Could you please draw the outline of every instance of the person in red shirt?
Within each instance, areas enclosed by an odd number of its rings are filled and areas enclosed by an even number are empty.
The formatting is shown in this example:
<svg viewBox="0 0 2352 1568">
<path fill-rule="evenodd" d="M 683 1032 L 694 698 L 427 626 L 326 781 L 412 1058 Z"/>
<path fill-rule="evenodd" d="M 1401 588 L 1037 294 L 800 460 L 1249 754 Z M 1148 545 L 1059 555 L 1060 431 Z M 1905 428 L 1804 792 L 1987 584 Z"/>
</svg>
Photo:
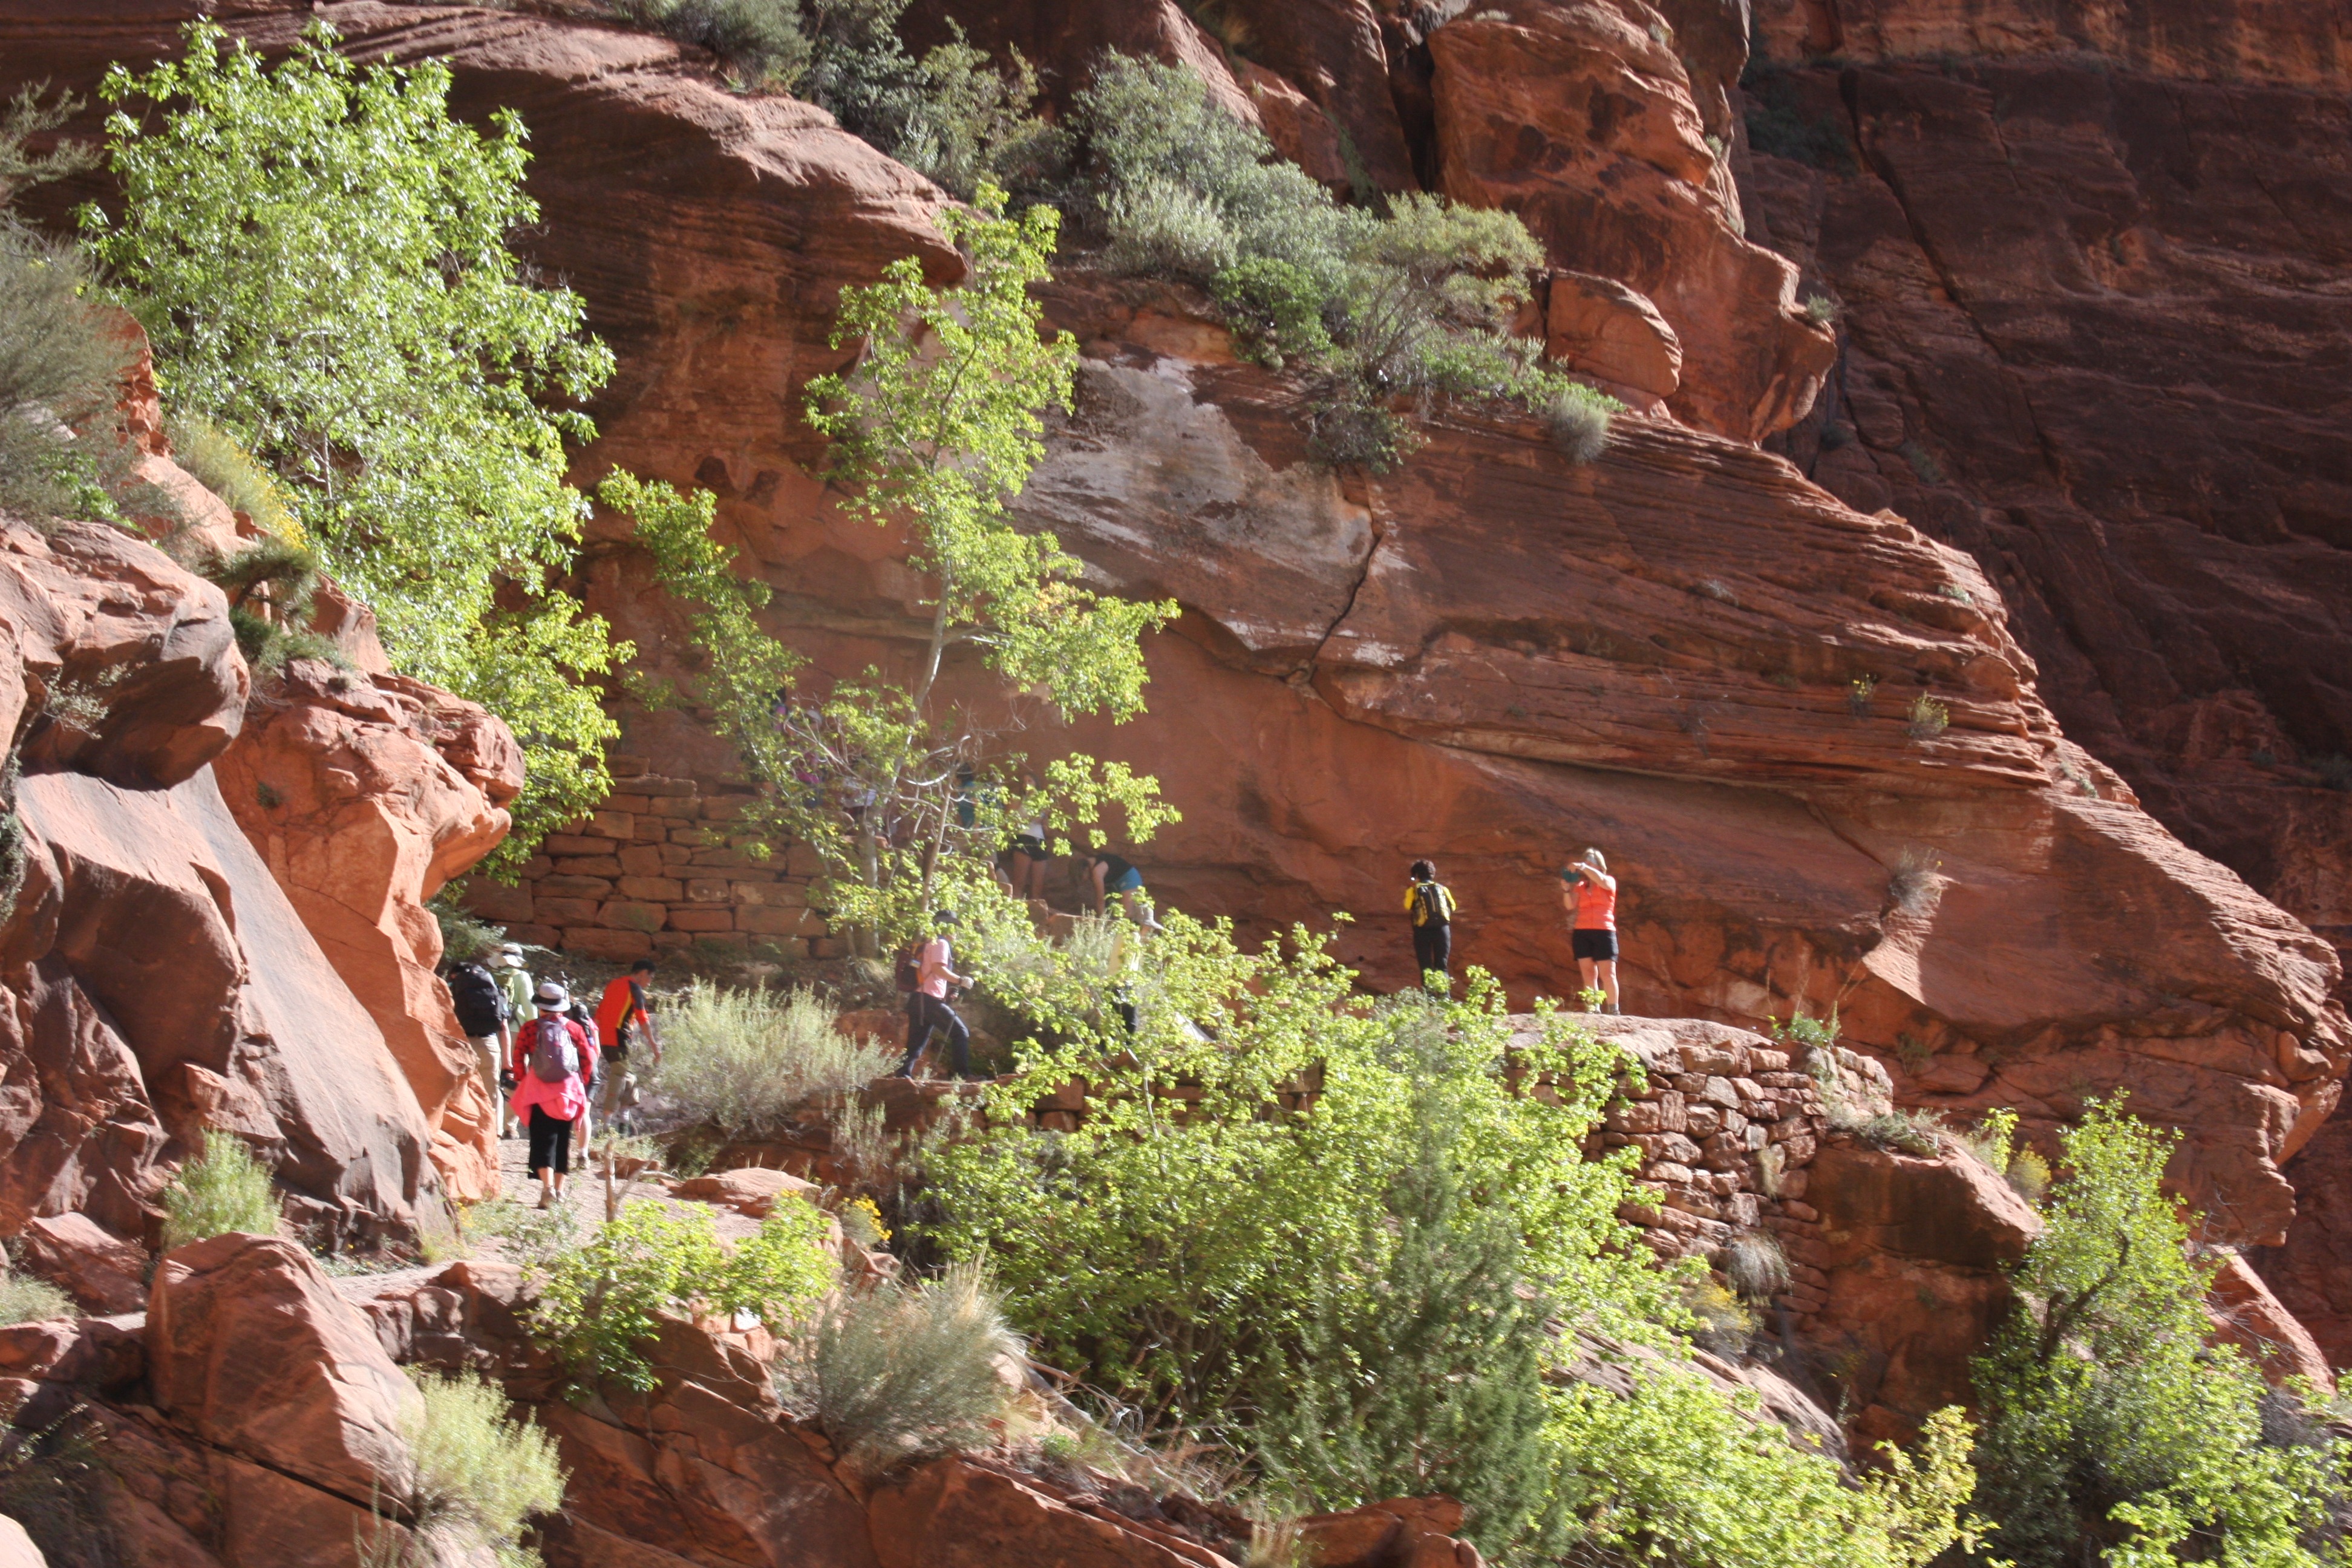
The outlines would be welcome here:
<svg viewBox="0 0 2352 1568">
<path fill-rule="evenodd" d="M 643 1041 L 651 1050 L 653 1065 L 659 1067 L 663 1047 L 646 993 L 657 967 L 652 959 L 641 959 L 634 963 L 628 973 L 608 983 L 602 993 L 595 1014 L 602 1068 L 598 1084 L 598 1111 L 610 1126 L 617 1112 L 626 1074 L 626 1059 L 632 1047 Z"/>
<path fill-rule="evenodd" d="M 1612 1015 L 1620 1013 L 1617 966 L 1619 951 L 1615 915 L 1617 881 L 1608 871 L 1606 858 L 1599 848 L 1588 847 L 1581 858 L 1561 869 L 1563 906 L 1571 918 L 1571 950 L 1579 966 L 1584 991 L 1599 990 L 1604 996 L 1601 1011 Z"/>
</svg>

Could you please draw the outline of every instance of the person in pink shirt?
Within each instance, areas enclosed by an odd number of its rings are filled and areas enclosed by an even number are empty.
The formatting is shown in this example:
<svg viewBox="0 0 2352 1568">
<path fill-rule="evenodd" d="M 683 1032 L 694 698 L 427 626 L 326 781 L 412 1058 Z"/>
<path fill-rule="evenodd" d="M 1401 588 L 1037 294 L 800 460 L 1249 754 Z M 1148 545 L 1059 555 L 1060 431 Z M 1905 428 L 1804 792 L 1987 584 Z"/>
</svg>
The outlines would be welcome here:
<svg viewBox="0 0 2352 1568">
<path fill-rule="evenodd" d="M 952 949 L 947 934 L 955 922 L 951 911 L 940 910 L 934 916 L 934 933 L 917 952 L 919 972 L 914 990 L 908 994 L 906 1055 L 896 1077 L 909 1078 L 932 1032 L 943 1029 L 957 1079 L 970 1078 L 969 1029 L 949 1003 L 950 987 L 970 985 L 970 979 L 954 972 Z"/>
<path fill-rule="evenodd" d="M 529 1167 L 542 1186 L 539 1208 L 552 1208 L 560 1197 L 568 1171 L 570 1145 L 574 1126 L 588 1112 L 588 1090 L 582 1073 L 589 1051 L 586 1031 L 564 1015 L 571 1000 L 564 988 L 551 982 L 539 986 L 534 995 L 535 1017 L 515 1033 L 512 1070 L 518 1084 L 510 1101 L 510 1113 L 528 1121 Z"/>
</svg>

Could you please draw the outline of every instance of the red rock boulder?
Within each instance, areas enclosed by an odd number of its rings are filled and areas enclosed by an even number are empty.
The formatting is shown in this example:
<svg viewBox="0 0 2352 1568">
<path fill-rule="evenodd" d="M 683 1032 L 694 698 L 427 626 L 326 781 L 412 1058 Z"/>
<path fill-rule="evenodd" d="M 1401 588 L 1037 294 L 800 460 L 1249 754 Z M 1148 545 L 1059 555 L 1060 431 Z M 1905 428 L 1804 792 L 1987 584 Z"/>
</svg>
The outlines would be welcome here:
<svg viewBox="0 0 2352 1568">
<path fill-rule="evenodd" d="M 423 903 L 497 846 L 508 829 L 506 805 L 522 785 L 522 754 L 507 728 L 479 707 L 402 677 L 339 670 L 318 661 L 297 660 L 257 693 L 239 740 L 215 764 L 223 793 L 244 830 L 331 963 L 382 1032 L 433 1134 L 432 1155 L 451 1194 L 469 1200 L 496 1194 L 498 1110 L 485 1093 L 436 967 L 442 954 L 438 923 Z"/>
<path fill-rule="evenodd" d="M 363 1313 L 342 1298 L 302 1249 L 279 1240 L 232 1233 L 177 1249 L 159 1263 L 147 1319 L 148 1382 L 157 1409 L 210 1445 L 235 1451 L 274 1470 L 355 1501 L 400 1489 L 410 1463 L 403 1426 L 420 1406 L 415 1387 L 384 1352 Z"/>
<path fill-rule="evenodd" d="M 148 1255 L 143 1247 L 108 1233 L 82 1214 L 73 1213 L 31 1219 L 20 1238 L 24 1263 L 29 1269 L 65 1289 L 83 1310 L 100 1316 L 142 1310 L 147 1300 Z"/>
</svg>

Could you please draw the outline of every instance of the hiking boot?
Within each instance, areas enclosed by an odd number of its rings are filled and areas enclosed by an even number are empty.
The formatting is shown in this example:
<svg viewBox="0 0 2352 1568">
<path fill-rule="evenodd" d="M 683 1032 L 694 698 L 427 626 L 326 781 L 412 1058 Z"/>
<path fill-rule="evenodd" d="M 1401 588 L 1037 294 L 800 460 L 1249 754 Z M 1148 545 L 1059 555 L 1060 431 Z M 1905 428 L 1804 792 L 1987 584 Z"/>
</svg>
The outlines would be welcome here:
<svg viewBox="0 0 2352 1568">
<path fill-rule="evenodd" d="M 541 1197 L 536 1206 L 540 1210 L 549 1210 L 554 1208 L 556 1202 L 556 1194 L 551 1188 L 543 1187 Z"/>
</svg>

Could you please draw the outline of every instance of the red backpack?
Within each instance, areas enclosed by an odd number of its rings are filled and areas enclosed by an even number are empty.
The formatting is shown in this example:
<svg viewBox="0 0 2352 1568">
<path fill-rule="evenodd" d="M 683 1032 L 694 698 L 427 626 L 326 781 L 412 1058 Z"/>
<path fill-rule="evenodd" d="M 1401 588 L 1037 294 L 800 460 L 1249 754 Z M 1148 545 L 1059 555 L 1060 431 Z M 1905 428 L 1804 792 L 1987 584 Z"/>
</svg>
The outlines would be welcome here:
<svg viewBox="0 0 2352 1568">
<path fill-rule="evenodd" d="M 895 975 L 897 989 L 903 993 L 912 994 L 919 989 L 921 977 L 921 949 L 925 944 L 919 940 L 901 948 L 896 956 Z"/>
</svg>

